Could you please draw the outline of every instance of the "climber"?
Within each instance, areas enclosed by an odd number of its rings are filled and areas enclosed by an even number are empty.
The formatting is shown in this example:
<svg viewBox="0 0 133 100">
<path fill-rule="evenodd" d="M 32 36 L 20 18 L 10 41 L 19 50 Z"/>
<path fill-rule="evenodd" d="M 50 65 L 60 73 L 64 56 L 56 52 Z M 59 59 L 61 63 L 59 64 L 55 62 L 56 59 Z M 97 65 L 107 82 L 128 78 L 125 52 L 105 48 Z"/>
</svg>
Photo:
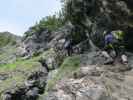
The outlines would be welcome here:
<svg viewBox="0 0 133 100">
<path fill-rule="evenodd" d="M 64 49 L 66 49 L 68 57 L 69 56 L 71 56 L 73 52 L 72 43 L 72 39 L 67 37 L 66 37 L 64 45 Z"/>
<path fill-rule="evenodd" d="M 116 58 L 118 56 L 122 57 L 121 58 L 121 60 L 123 64 L 127 64 L 128 63 L 126 54 L 125 53 L 125 49 L 123 40 L 124 34 L 124 32 L 120 30 L 116 30 L 118 31 L 114 31 L 110 32 L 112 31 L 104 32 L 104 39 L 105 43 L 104 50 L 102 52 L 102 56 L 103 54 L 106 59 L 107 57 L 107 59 L 104 64 L 110 64 L 114 62 L 114 58 Z"/>
</svg>

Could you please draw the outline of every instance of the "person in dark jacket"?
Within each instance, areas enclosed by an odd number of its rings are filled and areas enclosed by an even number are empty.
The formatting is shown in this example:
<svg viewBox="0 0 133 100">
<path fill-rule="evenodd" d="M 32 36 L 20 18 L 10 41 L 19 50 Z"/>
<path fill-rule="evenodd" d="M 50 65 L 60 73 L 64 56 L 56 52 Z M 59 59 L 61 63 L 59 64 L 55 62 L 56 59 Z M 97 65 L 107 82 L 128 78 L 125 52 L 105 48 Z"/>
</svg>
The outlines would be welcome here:
<svg viewBox="0 0 133 100">
<path fill-rule="evenodd" d="M 65 40 L 64 47 L 66 49 L 68 57 L 69 56 L 71 56 L 73 52 L 72 43 L 72 39 L 71 39 L 67 37 Z"/>
</svg>

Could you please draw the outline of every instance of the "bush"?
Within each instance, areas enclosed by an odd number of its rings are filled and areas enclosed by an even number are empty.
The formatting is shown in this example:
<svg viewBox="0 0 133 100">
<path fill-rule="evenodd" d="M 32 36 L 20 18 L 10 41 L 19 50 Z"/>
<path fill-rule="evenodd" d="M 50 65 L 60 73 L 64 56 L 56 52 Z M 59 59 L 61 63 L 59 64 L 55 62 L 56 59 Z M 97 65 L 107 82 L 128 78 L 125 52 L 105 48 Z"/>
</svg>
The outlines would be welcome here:
<svg viewBox="0 0 133 100">
<path fill-rule="evenodd" d="M 15 36 L 14 36 L 11 34 L 7 32 L 2 32 L 4 33 L 0 33 L 0 47 L 1 47 L 5 46 L 9 44 L 10 45 L 15 45 L 16 44 L 16 40 Z"/>
<path fill-rule="evenodd" d="M 30 27 L 28 31 L 24 33 L 25 35 L 25 37 L 30 36 L 34 33 L 40 33 L 44 31 L 46 29 L 50 30 L 48 31 L 52 31 L 56 30 L 64 24 L 64 21 L 62 17 L 61 19 L 61 15 L 59 12 L 60 15 L 54 15 L 45 17 L 40 20 L 38 24 L 37 22 L 34 26 Z"/>
</svg>

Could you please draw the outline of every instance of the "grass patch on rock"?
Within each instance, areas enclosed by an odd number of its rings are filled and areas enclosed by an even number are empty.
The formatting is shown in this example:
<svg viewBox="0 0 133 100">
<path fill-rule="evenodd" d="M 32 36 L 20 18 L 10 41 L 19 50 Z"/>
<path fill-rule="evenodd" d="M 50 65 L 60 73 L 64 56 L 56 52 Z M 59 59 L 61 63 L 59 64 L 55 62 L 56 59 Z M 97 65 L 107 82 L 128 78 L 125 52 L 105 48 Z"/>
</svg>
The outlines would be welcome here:
<svg viewBox="0 0 133 100">
<path fill-rule="evenodd" d="M 40 63 L 37 62 L 33 59 L 29 59 L 31 60 L 19 60 L 13 63 L 2 65 L 0 65 L 0 75 L 6 75 L 8 76 L 7 79 L 4 80 L 0 82 L 0 94 L 4 93 L 2 92 L 9 89 L 15 88 L 19 86 L 23 85 L 27 77 L 27 75 L 28 75 L 32 72 L 37 71 L 35 70 L 39 70 L 39 66 L 41 66 Z"/>
<path fill-rule="evenodd" d="M 23 86 L 25 81 L 27 80 L 28 76 L 29 75 L 33 72 L 40 70 L 41 66 L 40 68 L 41 64 L 37 61 L 42 57 L 46 58 L 50 55 L 53 55 L 54 51 L 53 53 L 53 50 L 49 50 L 42 53 L 42 54 L 36 57 L 33 57 L 29 59 L 25 59 L 24 61 L 24 59 L 19 57 L 15 62 L 4 64 L 0 64 L 0 76 L 4 75 L 8 76 L 5 80 L 1 81 L 0 79 L 0 96 L 4 91 L 9 90 L 13 88 L 13 89 L 19 87 L 19 86 Z M 5 56 L 1 55 L 0 55 L 2 58 Z M 6 56 L 6 52 L 4 55 Z"/>
<path fill-rule="evenodd" d="M 71 57 L 67 57 L 64 61 L 60 68 L 59 68 L 57 72 L 51 80 L 48 80 L 46 88 L 46 92 L 49 91 L 55 86 L 56 82 L 57 82 L 63 78 L 66 77 L 72 76 L 73 73 L 79 70 L 80 66 L 80 56 L 73 56 Z"/>
</svg>

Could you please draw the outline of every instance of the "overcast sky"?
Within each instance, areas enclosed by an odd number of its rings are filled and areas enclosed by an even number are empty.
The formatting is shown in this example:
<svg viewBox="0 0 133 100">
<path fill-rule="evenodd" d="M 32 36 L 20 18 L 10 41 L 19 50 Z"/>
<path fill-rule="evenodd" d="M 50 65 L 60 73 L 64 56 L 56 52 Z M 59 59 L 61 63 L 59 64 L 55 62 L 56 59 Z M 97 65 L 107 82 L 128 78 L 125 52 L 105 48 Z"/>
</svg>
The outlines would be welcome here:
<svg viewBox="0 0 133 100">
<path fill-rule="evenodd" d="M 38 21 L 43 17 L 54 14 L 55 12 L 59 11 L 61 7 L 60 0 L 1 0 L 0 3 L 0 32 L 4 31 L 8 31 L 18 35 L 22 35 L 30 26 L 34 25 L 36 21 Z"/>
</svg>

